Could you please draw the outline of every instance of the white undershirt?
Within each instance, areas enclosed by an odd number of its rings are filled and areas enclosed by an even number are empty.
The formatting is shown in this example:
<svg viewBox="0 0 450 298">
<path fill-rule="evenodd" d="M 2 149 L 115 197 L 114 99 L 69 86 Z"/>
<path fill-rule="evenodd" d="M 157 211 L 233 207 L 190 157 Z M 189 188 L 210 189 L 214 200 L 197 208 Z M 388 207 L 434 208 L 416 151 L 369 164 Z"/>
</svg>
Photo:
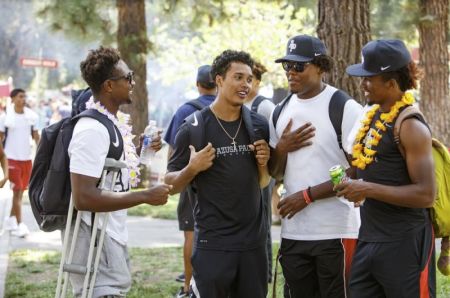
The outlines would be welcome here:
<svg viewBox="0 0 450 298">
<path fill-rule="evenodd" d="M 4 151 L 8 159 L 23 161 L 32 160 L 32 138 L 31 127 L 35 127 L 36 123 L 37 117 L 31 110 L 20 114 L 15 112 L 13 108 L 9 108 L 7 112 L 0 117 L 0 131 L 5 132 L 6 128 L 8 129 L 6 139 Z"/>
</svg>

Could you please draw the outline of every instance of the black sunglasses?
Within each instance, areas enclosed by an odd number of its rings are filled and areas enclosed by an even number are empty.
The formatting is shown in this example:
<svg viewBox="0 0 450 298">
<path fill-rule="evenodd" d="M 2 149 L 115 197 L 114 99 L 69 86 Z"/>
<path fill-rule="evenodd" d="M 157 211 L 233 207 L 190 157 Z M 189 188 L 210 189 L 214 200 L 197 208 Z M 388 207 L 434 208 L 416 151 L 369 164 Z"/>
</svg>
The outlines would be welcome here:
<svg viewBox="0 0 450 298">
<path fill-rule="evenodd" d="M 130 71 L 127 75 L 121 76 L 112 77 L 107 80 L 115 80 L 126 79 L 130 85 L 133 84 L 134 78 L 134 72 L 132 71 Z"/>
<path fill-rule="evenodd" d="M 303 72 L 305 69 L 306 65 L 310 64 L 307 62 L 282 62 L 282 66 L 285 71 L 287 72 L 291 70 L 293 70 L 297 72 Z"/>
</svg>

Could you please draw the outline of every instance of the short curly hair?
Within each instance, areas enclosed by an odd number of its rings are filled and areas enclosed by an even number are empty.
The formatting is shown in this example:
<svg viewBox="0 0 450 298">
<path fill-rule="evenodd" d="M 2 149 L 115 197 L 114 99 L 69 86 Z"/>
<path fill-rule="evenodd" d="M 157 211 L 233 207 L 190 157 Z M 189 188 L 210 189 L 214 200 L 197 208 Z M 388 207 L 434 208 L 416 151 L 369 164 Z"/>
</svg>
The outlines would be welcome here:
<svg viewBox="0 0 450 298">
<path fill-rule="evenodd" d="M 91 50 L 85 60 L 80 63 L 80 68 L 82 76 L 94 93 L 98 93 L 101 89 L 101 84 L 113 75 L 113 72 L 117 64 L 121 59 L 119 51 L 113 48 L 111 48 L 100 46 L 101 47 L 95 50 Z"/>
<path fill-rule="evenodd" d="M 321 56 L 314 57 L 314 58 L 310 63 L 315 65 L 324 72 L 329 72 L 332 70 L 333 66 L 333 58 L 327 55 L 319 55 Z"/>
<path fill-rule="evenodd" d="M 423 71 L 419 68 L 415 62 L 411 61 L 409 64 L 395 71 L 381 74 L 384 81 L 389 81 L 387 80 L 394 79 L 397 83 L 401 91 L 404 92 L 410 89 L 417 89 L 419 80 L 423 77 Z"/>
<path fill-rule="evenodd" d="M 254 65 L 254 61 L 248 53 L 243 51 L 226 50 L 215 58 L 211 67 L 211 74 L 214 81 L 218 75 L 225 77 L 225 75 L 228 70 L 233 62 L 239 62 L 248 65 L 252 70 Z"/>
<path fill-rule="evenodd" d="M 267 68 L 262 64 L 259 62 L 255 61 L 253 69 L 253 74 L 255 78 L 259 81 L 261 81 L 262 77 L 263 74 L 267 72 Z"/>
<path fill-rule="evenodd" d="M 20 88 L 17 88 L 13 89 L 10 93 L 10 97 L 12 98 L 16 97 L 19 93 L 25 93 L 25 90 Z"/>
</svg>

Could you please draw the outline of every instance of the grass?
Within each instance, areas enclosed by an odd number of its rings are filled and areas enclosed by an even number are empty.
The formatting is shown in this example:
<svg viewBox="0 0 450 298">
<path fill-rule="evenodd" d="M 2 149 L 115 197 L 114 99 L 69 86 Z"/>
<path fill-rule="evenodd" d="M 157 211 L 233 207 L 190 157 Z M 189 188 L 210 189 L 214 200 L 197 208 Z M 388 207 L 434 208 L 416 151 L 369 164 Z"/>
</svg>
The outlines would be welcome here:
<svg viewBox="0 0 450 298">
<path fill-rule="evenodd" d="M 182 270 L 182 248 L 166 248 L 146 249 L 134 248 L 130 250 L 133 285 L 127 297 L 132 298 L 140 298 L 144 297 L 153 298 L 164 298 L 173 297 L 181 285 L 173 280 Z M 56 286 L 57 273 L 59 265 L 60 253 L 53 251 L 27 250 L 18 250 L 10 253 L 8 272 L 6 280 L 5 297 L 10 298 L 29 297 L 33 298 L 48 297 L 53 297 Z M 280 272 L 277 284 L 277 297 L 281 297 L 283 279 Z M 269 297 L 271 297 L 272 285 L 269 283 Z M 274 247 L 274 256 L 278 247 L 277 243 Z"/>
<path fill-rule="evenodd" d="M 442 275 L 436 267 L 436 284 L 437 282 L 436 289 L 436 294 L 438 298 L 446 298 L 450 297 L 450 277 Z"/>
<path fill-rule="evenodd" d="M 182 284 L 174 282 L 174 278 L 182 271 L 182 253 L 181 248 L 140 249 L 130 249 L 133 282 L 131 290 L 127 297 L 139 297 L 160 298 L 173 297 Z M 22 297 L 54 297 L 60 254 L 53 251 L 27 250 L 19 250 L 11 253 L 9 263 L 8 273 L 6 282 L 5 297 L 9 298 Z M 177 219 L 176 210 L 179 198 L 178 194 L 169 197 L 168 203 L 162 206 L 141 205 L 128 209 L 128 215 L 145 216 L 164 219 Z M 436 290 L 437 298 L 450 298 L 450 278 L 436 272 L 437 284 Z M 276 289 L 278 298 L 283 297 L 282 292 L 284 280 L 279 266 L 278 280 Z M 275 259 L 278 243 L 273 246 L 273 254 Z M 272 284 L 269 284 L 269 293 L 268 297 L 272 297 Z"/>
<path fill-rule="evenodd" d="M 164 298 L 173 297 L 181 285 L 173 280 L 182 270 L 182 248 L 171 248 L 142 249 L 138 248 L 130 249 L 133 282 L 131 290 L 127 297 L 132 298 L 144 297 L 153 298 Z M 17 250 L 10 254 L 8 271 L 5 288 L 5 297 L 10 298 L 29 297 L 31 298 L 50 297 L 54 296 L 55 289 L 60 256 L 59 252 L 51 251 L 29 250 Z M 450 297 L 450 278 L 442 275 L 437 271 L 437 298 L 443 298 Z M 279 266 L 279 270 L 276 291 L 279 298 L 283 297 L 282 292 L 284 280 Z M 273 250 L 274 259 L 278 248 L 278 244 L 274 244 Z M 269 284 L 269 293 L 268 297 L 272 297 L 272 284 Z"/>
</svg>

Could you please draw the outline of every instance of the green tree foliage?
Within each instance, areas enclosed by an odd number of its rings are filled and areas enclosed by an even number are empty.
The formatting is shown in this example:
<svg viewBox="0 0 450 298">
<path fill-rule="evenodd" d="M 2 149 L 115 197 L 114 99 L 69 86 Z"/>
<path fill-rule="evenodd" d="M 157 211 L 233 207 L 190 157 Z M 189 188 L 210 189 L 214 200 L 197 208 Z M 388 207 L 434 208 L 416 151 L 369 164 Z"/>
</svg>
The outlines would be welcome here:
<svg viewBox="0 0 450 298">
<path fill-rule="evenodd" d="M 408 44 L 412 44 L 417 45 L 418 41 L 418 34 L 416 26 L 419 21 L 418 0 L 371 0 L 371 7 L 370 15 L 371 21 L 371 31 L 373 38 L 395 38 L 403 40 Z"/>
<path fill-rule="evenodd" d="M 36 5 L 43 3 L 37 0 L 21 0 L 19 1 L 0 1 L 0 12 L 2 17 L 0 20 L 0 43 L 2 46 L 0 53 L 0 79 L 5 79 L 9 76 L 13 78 L 15 86 L 24 88 L 30 91 L 40 92 L 45 88 L 58 88 L 65 85 L 79 81 L 79 71 L 78 66 L 80 53 L 84 52 L 86 47 L 90 44 L 75 42 L 68 43 L 62 34 L 57 34 L 50 32 L 45 19 L 35 16 L 36 10 Z M 58 62 L 58 69 L 47 69 L 28 67 L 22 67 L 19 62 L 21 57 L 45 58 L 56 59 Z"/>
<path fill-rule="evenodd" d="M 248 52 L 257 60 L 265 64 L 269 71 L 263 81 L 270 83 L 275 87 L 286 87 L 285 75 L 280 65 L 273 63 L 275 59 L 284 55 L 287 42 L 290 37 L 299 34 L 314 34 L 317 21 L 313 10 L 307 7 L 298 7 L 298 9 L 293 5 L 285 1 L 241 1 L 235 0 L 225 1 L 219 4 L 212 1 L 211 5 L 216 5 L 211 14 L 203 13 L 196 14 L 197 6 L 189 5 L 195 1 L 181 0 L 164 19 L 154 18 L 150 27 L 155 28 L 150 37 L 155 46 L 156 54 L 154 58 L 162 66 L 163 72 L 148 74 L 160 78 L 167 84 L 171 84 L 176 80 L 196 72 L 198 66 L 204 64 L 211 64 L 214 58 L 225 49 L 243 50 Z M 191 28 L 193 21 L 197 28 L 194 32 Z"/>
<path fill-rule="evenodd" d="M 117 29 L 116 12 L 113 1 L 105 0 L 73 0 L 69 1 L 61 0 L 41 0 L 36 2 L 37 8 L 37 16 L 45 20 L 51 30 L 55 32 L 63 32 L 68 37 L 84 41 L 101 41 L 102 44 L 111 44 L 116 41 L 115 34 Z"/>
</svg>

